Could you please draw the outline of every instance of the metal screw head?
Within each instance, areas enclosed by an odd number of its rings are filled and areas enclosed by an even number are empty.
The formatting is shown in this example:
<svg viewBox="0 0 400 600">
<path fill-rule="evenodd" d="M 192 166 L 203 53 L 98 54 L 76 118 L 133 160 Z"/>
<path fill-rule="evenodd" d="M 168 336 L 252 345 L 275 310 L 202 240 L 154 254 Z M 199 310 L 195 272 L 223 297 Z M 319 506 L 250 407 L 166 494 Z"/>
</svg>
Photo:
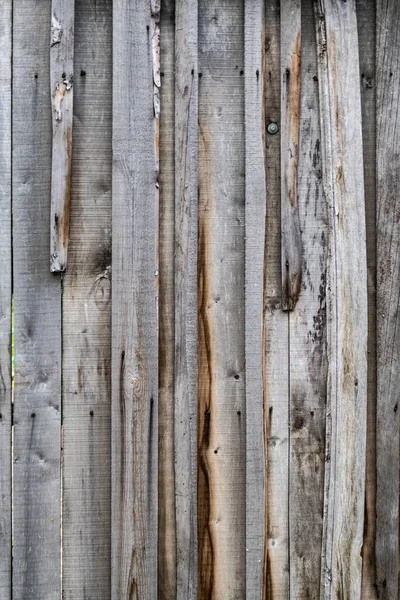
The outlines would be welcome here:
<svg viewBox="0 0 400 600">
<path fill-rule="evenodd" d="M 278 124 L 274 122 L 270 122 L 267 127 L 267 132 L 272 135 L 273 135 L 277 133 L 279 129 Z"/>
</svg>

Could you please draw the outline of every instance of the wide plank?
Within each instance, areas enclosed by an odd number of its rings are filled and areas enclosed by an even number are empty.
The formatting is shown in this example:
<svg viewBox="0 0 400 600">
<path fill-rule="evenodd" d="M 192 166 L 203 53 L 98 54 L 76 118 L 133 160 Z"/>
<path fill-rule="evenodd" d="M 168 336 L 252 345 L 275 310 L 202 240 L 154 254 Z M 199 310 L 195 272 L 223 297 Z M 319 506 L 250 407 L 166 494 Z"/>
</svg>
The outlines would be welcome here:
<svg viewBox="0 0 400 600">
<path fill-rule="evenodd" d="M 108 0 L 76 0 L 75 55 L 75 109 L 73 143 L 70 237 L 68 269 L 64 277 L 63 290 L 63 551 L 62 577 L 63 597 L 67 600 L 109 600 L 111 591 L 111 457 L 110 453 L 111 435 L 111 112 L 112 90 L 108 84 L 112 74 L 111 45 L 112 21 L 112 2 Z"/>
<path fill-rule="evenodd" d="M 139 0 L 133 3 L 128 0 L 115 0 L 113 4 L 113 39 L 118 41 L 113 48 L 113 153 L 112 262 L 113 282 L 112 315 L 112 561 L 111 566 L 112 598 L 157 598 L 157 540 L 158 368 L 158 182 L 160 56 L 159 39 L 160 5 L 156 0 Z"/>
</svg>

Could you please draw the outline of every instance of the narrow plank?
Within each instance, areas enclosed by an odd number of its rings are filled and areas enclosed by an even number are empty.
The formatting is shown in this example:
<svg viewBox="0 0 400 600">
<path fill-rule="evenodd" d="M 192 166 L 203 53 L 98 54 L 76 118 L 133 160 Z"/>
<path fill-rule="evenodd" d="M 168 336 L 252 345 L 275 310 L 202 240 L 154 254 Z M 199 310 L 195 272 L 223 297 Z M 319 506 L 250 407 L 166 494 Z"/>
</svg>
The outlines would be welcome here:
<svg viewBox="0 0 400 600">
<path fill-rule="evenodd" d="M 176 534 L 175 501 L 174 406 L 174 273 L 175 191 L 174 122 L 175 106 L 175 0 L 163 0 L 161 8 L 161 81 L 160 98 L 162 109 L 160 117 L 160 207 L 159 230 L 160 245 L 159 312 L 159 400 L 158 499 L 158 600 L 174 600 L 176 596 Z"/>
<path fill-rule="evenodd" d="M 289 523 L 288 500 L 289 464 L 289 432 L 288 427 L 289 415 L 288 314 L 282 311 L 281 274 L 281 205 L 280 134 L 274 133 L 275 129 L 271 124 L 280 124 L 280 0 L 274 0 L 266 4 L 265 29 L 265 110 L 267 134 L 266 139 L 266 189 L 267 195 L 266 220 L 264 310 L 265 353 L 266 411 L 264 422 L 266 443 L 267 475 L 267 522 L 265 527 L 267 555 L 267 580 L 264 584 L 262 599 L 289 598 Z"/>
<path fill-rule="evenodd" d="M 20 600 L 31 598 L 53 600 L 60 597 L 60 519 L 61 497 L 60 460 L 61 402 L 61 295 L 60 278 L 51 274 L 49 270 L 50 233 L 49 228 L 51 173 L 51 110 L 49 92 L 49 63 L 50 1 L 38 2 L 22 0 L 13 5 L 13 220 L 13 255 L 15 334 L 15 379 L 13 467 L 13 599 Z"/>
<path fill-rule="evenodd" d="M 175 497 L 176 509 L 177 599 L 182 600 L 195 600 L 197 596 L 197 433 L 197 242 L 198 198 L 197 165 L 198 153 L 198 83 L 197 50 L 198 27 L 197 22 L 197 0 L 176 0 L 175 52 L 175 264 L 175 353 L 174 368 L 175 426 Z"/>
<path fill-rule="evenodd" d="M 327 352 L 329 369 L 327 397 L 326 456 L 324 503 L 324 523 L 321 572 L 321 598 L 360 598 L 364 515 L 367 385 L 367 331 L 368 327 L 365 212 L 363 170 L 359 168 L 363 160 L 357 24 L 354 0 L 344 3 L 337 0 L 323 4 L 319 0 L 314 3 L 317 40 L 323 181 L 328 211 L 327 335 Z"/>
<path fill-rule="evenodd" d="M 364 521 L 362 592 L 361 597 L 365 600 L 376 600 L 377 596 L 375 573 L 376 505 L 376 192 L 376 90 L 375 57 L 376 41 L 375 0 L 357 0 L 356 4 L 359 44 L 360 79 L 362 118 L 365 201 L 367 246 L 368 294 L 368 368 L 367 403 L 367 439 L 366 462 L 366 499 Z"/>
<path fill-rule="evenodd" d="M 75 55 L 75 112 L 73 138 L 70 243 L 67 272 L 64 277 L 63 294 L 63 564 L 62 583 L 64 600 L 80 599 L 106 600 L 110 598 L 111 552 L 111 303 L 111 89 L 108 84 L 112 76 L 111 51 L 112 4 L 110 0 L 76 0 Z"/>
<path fill-rule="evenodd" d="M 392 0 L 378 1 L 376 16 L 376 68 L 377 86 L 376 95 L 377 119 L 376 140 L 376 175 L 377 205 L 376 209 L 377 263 L 377 435 L 376 443 L 377 461 L 376 579 L 379 597 L 384 599 L 397 598 L 399 591 L 398 575 L 399 565 L 399 422 L 398 410 L 400 381 L 400 316 L 399 309 L 400 287 L 400 241 L 399 220 L 400 216 L 398 166 L 400 147 L 400 136 L 398 124 L 400 73 L 399 69 L 400 57 L 400 6 Z"/>
<path fill-rule="evenodd" d="M 198 600 L 223 598 L 230 600 L 245 597 L 245 407 L 244 368 L 244 153 L 244 4 L 238 0 L 202 0 L 199 4 L 199 170 L 198 329 L 198 524 L 199 547 Z"/>
<path fill-rule="evenodd" d="M 11 227 L 11 89 L 12 23 L 12 1 L 4 0 L 1 4 L 1 15 L 2 25 L 0 29 L 0 83 L 2 91 L 0 97 L 0 210 L 1 214 L 0 231 L 0 267 L 1 271 L 0 286 L 0 596 L 6 600 L 11 599 L 11 410 L 12 392 L 11 369 L 11 308 L 12 280 Z"/>
<path fill-rule="evenodd" d="M 159 3 L 143 0 L 133 3 L 128 0 L 116 0 L 113 4 L 113 38 L 118 41 L 113 46 L 113 171 L 112 250 L 113 290 L 112 318 L 112 598 L 157 598 L 157 486 L 158 323 L 158 140 L 160 68 L 159 61 Z"/>
<path fill-rule="evenodd" d="M 265 596 L 264 592 L 266 579 L 266 550 L 264 542 L 266 538 L 266 469 L 264 427 L 265 375 L 265 358 L 264 345 L 265 337 L 263 313 L 264 300 L 266 191 L 264 66 L 265 62 L 265 24 L 264 3 L 259 0 L 251 0 L 245 3 L 245 105 L 246 182 L 245 229 L 246 234 L 245 251 L 245 342 L 246 386 L 246 598 L 255 600 Z"/>
<path fill-rule="evenodd" d="M 51 15 L 50 70 L 50 78 L 53 132 L 52 147 L 51 201 L 51 234 L 50 267 L 52 272 L 64 271 L 67 266 L 67 256 L 69 232 L 71 191 L 72 145 L 74 60 L 74 8 L 75 0 L 52 0 Z"/>
<path fill-rule="evenodd" d="M 326 339 L 326 296 L 327 240 L 327 212 L 322 183 L 321 144 L 319 117 L 316 43 L 312 0 L 302 0 L 301 85 L 300 126 L 298 171 L 298 209 L 299 242 L 302 249 L 301 269 L 303 273 L 298 301 L 290 315 L 290 480 L 289 487 L 290 525 L 290 597 L 298 599 L 319 598 L 325 463 L 325 431 L 327 374 Z"/>
<path fill-rule="evenodd" d="M 281 7 L 280 30 L 281 72 L 281 246 L 282 292 L 282 310 L 290 310 L 294 308 L 301 290 L 302 276 L 302 252 L 298 205 L 297 176 L 299 152 L 300 115 L 301 45 L 301 0 L 293 0 L 289 2 L 283 1 Z"/>
</svg>

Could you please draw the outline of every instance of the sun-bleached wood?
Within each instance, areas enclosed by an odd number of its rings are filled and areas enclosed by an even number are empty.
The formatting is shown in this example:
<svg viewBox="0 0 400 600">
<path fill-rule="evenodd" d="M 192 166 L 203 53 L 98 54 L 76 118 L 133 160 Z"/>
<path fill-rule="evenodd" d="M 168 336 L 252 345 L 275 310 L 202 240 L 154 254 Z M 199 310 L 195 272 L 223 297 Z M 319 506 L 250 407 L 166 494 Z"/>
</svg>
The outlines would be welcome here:
<svg viewBox="0 0 400 600">
<path fill-rule="evenodd" d="M 12 0 L 3 0 L 0 4 L 2 24 L 0 28 L 0 84 L 1 88 L 0 101 L 0 211 L 1 215 L 0 226 L 0 384 L 0 597 L 9 600 L 11 596 L 11 495 L 11 403 L 12 399 L 11 374 L 11 328 L 12 282 L 11 225 L 11 75 L 12 37 Z"/>
<path fill-rule="evenodd" d="M 50 231 L 49 226 L 51 174 L 51 119 L 49 62 L 50 1 L 33 3 L 29 0 L 19 0 L 13 7 L 13 111 L 12 124 L 13 166 L 12 170 L 13 212 L 13 263 L 15 327 L 15 375 L 13 453 L 13 599 L 20 600 L 31 598 L 53 600 L 61 597 L 61 539 L 60 535 L 61 479 L 60 458 L 61 434 L 61 290 L 60 277 L 49 272 Z"/>
<path fill-rule="evenodd" d="M 160 106 L 159 99 L 160 77 L 160 3 L 156 0 L 115 0 L 113 4 L 113 39 L 118 41 L 113 47 L 113 142 L 112 271 L 113 275 L 112 324 L 112 560 L 111 568 L 112 598 L 127 600 L 132 597 L 157 598 L 157 508 L 158 486 L 157 478 L 158 430 L 158 283 L 159 128 Z"/>
<path fill-rule="evenodd" d="M 64 277 L 63 294 L 63 551 L 62 577 L 63 599 L 74 600 L 84 597 L 99 600 L 110 600 L 111 550 L 111 346 L 111 109 L 112 91 L 109 84 L 112 75 L 111 46 L 112 4 L 111 0 L 76 0 L 75 55 L 76 80 L 75 84 L 74 155 L 72 165 L 72 181 L 70 239 L 68 269 Z"/>
<path fill-rule="evenodd" d="M 338 0 L 323 2 L 319 0 L 314 3 L 318 59 L 318 82 L 320 107 L 322 171 L 328 214 L 328 265 L 326 290 L 328 378 L 327 398 L 325 491 L 324 496 L 324 523 L 321 570 L 321 599 L 344 597 L 360 599 L 364 518 L 367 389 L 367 332 L 368 324 L 367 301 L 366 240 L 363 170 L 359 168 L 363 160 L 357 24 L 354 0 L 344 3 Z"/>
<path fill-rule="evenodd" d="M 50 268 L 51 272 L 61 272 L 66 270 L 69 232 L 71 191 L 72 141 L 73 108 L 74 58 L 74 8 L 75 0 L 52 0 L 51 7 L 50 51 L 50 90 L 51 96 L 53 133 L 52 142 L 52 164 L 51 179 Z"/>
</svg>

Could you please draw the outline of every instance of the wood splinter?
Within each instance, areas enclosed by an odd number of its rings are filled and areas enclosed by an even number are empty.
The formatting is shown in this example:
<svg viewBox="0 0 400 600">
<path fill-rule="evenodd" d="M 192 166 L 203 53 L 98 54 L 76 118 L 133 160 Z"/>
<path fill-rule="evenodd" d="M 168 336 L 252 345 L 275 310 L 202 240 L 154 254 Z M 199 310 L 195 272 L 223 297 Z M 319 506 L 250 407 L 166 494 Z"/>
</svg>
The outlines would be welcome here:
<svg viewBox="0 0 400 600">
<path fill-rule="evenodd" d="M 51 272 L 62 272 L 66 270 L 69 231 L 70 211 L 71 179 L 72 149 L 73 99 L 73 60 L 74 38 L 74 0 L 52 0 L 52 15 L 50 49 L 50 77 L 53 133 L 52 138 L 51 202 L 50 268 Z"/>
</svg>

